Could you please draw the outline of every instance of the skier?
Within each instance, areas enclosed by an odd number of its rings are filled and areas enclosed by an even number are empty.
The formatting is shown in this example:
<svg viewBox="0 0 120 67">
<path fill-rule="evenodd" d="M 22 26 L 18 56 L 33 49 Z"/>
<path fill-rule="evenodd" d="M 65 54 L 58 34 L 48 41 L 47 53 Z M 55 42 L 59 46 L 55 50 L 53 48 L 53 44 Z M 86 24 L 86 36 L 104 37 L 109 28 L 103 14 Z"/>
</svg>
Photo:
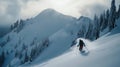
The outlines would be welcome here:
<svg viewBox="0 0 120 67">
<path fill-rule="evenodd" d="M 83 49 L 83 45 L 85 48 L 85 42 L 84 44 L 83 40 L 80 39 L 79 42 L 80 43 L 76 46 L 79 46 L 79 50 L 82 51 Z"/>
</svg>

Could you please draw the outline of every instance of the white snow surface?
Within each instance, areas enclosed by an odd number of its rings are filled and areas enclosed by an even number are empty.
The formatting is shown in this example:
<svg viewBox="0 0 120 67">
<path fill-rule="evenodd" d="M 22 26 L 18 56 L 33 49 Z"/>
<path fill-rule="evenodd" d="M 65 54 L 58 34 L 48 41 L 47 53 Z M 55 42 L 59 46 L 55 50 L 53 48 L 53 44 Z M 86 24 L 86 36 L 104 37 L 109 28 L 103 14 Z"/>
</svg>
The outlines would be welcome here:
<svg viewBox="0 0 120 67">
<path fill-rule="evenodd" d="M 89 41 L 90 40 L 83 39 L 83 40 L 87 46 L 87 47 L 89 51 L 89 53 L 83 54 L 81 54 L 76 45 L 71 48 L 66 52 L 63 54 L 48 61 L 44 62 L 41 64 L 35 64 L 25 65 L 23 66 L 25 67 L 120 67 L 119 61 L 120 63 L 120 57 L 119 59 L 120 55 L 119 53 L 120 49 L 120 33 L 117 34 L 109 36 L 104 36 L 93 42 Z M 24 67 L 22 66 L 20 66 L 20 67 Z M 49 54 L 49 51 L 48 52 Z"/>
<path fill-rule="evenodd" d="M 61 32 L 57 32 L 60 34 L 55 34 L 53 38 L 54 41 L 54 38 L 58 37 L 59 39 L 60 40 L 56 39 L 55 40 L 55 44 L 54 44 L 52 44 L 42 55 L 44 56 L 39 56 L 35 61 L 29 64 L 25 64 L 18 67 L 120 67 L 120 57 L 119 59 L 120 55 L 120 35 L 119 31 L 120 33 L 119 27 L 120 21 L 119 23 L 120 18 L 119 20 L 118 18 L 117 23 L 118 26 L 110 32 L 104 35 L 98 39 L 94 41 L 90 41 L 86 39 L 80 38 L 77 39 L 77 44 L 70 48 L 66 48 L 63 46 L 66 46 L 67 42 L 69 43 L 69 38 L 70 36 L 64 32 L 63 31 Z M 82 39 L 85 43 L 87 48 L 88 49 L 84 48 L 86 51 L 87 52 L 83 54 L 81 53 L 80 52 L 77 46 L 79 39 Z M 44 62 L 40 59 L 45 59 L 47 57 L 50 59 L 45 60 Z M 62 54 L 58 54 L 63 51 L 64 51 Z M 62 35 L 63 37 L 65 39 L 62 39 Z M 56 46 L 55 45 L 56 44 L 60 44 Z M 65 37 L 69 36 L 68 37 L 68 38 Z M 66 49 L 66 51 L 65 50 L 63 49 Z M 48 57 L 52 57 L 50 58 Z M 40 62 L 42 61 L 42 63 Z"/>
</svg>

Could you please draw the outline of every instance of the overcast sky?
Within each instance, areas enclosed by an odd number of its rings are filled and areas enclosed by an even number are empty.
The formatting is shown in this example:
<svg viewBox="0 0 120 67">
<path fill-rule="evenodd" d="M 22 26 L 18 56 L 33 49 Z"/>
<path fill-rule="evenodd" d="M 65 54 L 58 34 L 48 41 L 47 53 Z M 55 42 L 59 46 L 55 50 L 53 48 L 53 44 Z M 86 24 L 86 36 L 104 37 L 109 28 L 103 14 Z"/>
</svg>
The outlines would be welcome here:
<svg viewBox="0 0 120 67">
<path fill-rule="evenodd" d="M 110 7 L 111 0 L 0 0 L 0 25 L 7 25 L 13 23 L 18 19 L 20 18 L 25 19 L 33 17 L 37 15 L 42 11 L 45 9 L 50 8 L 51 8 L 57 11 L 66 15 L 68 15 L 72 16 L 77 17 L 77 18 L 81 16 L 81 15 L 91 17 L 91 19 L 94 15 L 95 14 L 100 14 L 100 12 L 102 12 L 109 7 Z M 120 5 L 120 0 L 116 0 L 116 5 L 117 7 L 119 3 Z"/>
</svg>

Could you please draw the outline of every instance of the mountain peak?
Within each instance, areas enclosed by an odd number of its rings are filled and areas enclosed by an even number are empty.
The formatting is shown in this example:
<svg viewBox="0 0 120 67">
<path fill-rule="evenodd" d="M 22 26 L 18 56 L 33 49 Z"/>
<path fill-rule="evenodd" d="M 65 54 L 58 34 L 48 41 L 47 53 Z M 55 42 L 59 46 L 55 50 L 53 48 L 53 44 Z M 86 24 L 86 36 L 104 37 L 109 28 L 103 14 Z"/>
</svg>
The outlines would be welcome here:
<svg viewBox="0 0 120 67">
<path fill-rule="evenodd" d="M 54 12 L 58 12 L 53 9 L 49 8 L 44 10 L 40 13 L 44 12 L 47 13 L 48 13 L 51 12 L 49 13 Z"/>
<path fill-rule="evenodd" d="M 43 18 L 54 16 L 57 16 L 62 15 L 62 14 L 53 9 L 49 8 L 50 9 L 46 9 L 44 10 L 34 18 L 38 18 L 39 20 L 40 17 Z"/>
<path fill-rule="evenodd" d="M 53 9 L 49 8 L 44 10 L 37 16 L 42 15 L 47 15 L 45 14 L 49 15 L 56 14 L 60 14 L 60 13 Z"/>
<path fill-rule="evenodd" d="M 76 18 L 71 16 L 65 15 L 53 9 L 49 8 L 44 10 L 34 18 L 36 18 L 37 19 L 42 20 L 46 18 L 47 18 L 51 19 L 49 18 L 53 19 L 57 18 L 55 19 L 60 18 L 58 19 L 62 18 L 61 19 L 63 18 L 66 19 L 64 18 L 68 19 L 72 19 L 76 20 Z M 41 18 L 42 19 L 40 19 L 40 18 Z"/>
<path fill-rule="evenodd" d="M 85 19 L 90 20 L 92 20 L 90 18 L 83 16 L 79 16 L 81 17 L 77 19 L 80 20 L 87 20 Z"/>
</svg>

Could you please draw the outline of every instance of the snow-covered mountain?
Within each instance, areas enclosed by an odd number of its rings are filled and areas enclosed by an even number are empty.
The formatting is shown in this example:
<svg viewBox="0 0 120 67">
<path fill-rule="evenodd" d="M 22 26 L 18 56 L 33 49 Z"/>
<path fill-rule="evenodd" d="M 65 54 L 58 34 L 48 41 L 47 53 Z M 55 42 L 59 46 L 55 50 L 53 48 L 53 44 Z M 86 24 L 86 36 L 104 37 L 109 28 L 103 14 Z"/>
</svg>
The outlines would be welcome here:
<svg viewBox="0 0 120 67">
<path fill-rule="evenodd" d="M 29 60 L 36 62 L 39 61 L 39 62 L 43 62 L 44 61 L 52 58 L 58 56 L 63 53 L 70 48 L 71 45 L 73 41 L 77 38 L 77 34 L 80 28 L 82 23 L 84 25 L 85 23 L 89 24 L 91 20 L 90 19 L 86 17 L 81 17 L 78 21 L 76 18 L 69 16 L 64 15 L 55 11 L 55 10 L 50 9 L 46 9 L 37 16 L 33 18 L 26 21 L 24 21 L 24 26 L 20 29 L 19 30 L 19 26 L 14 29 L 8 34 L 0 40 L 1 46 L 1 53 L 3 52 L 5 53 L 5 57 L 3 67 L 10 66 L 14 67 L 24 63 L 29 62 Z M 49 51 L 49 53 L 47 52 L 45 51 Z M 17 31 L 18 30 L 20 31 Z"/>
<path fill-rule="evenodd" d="M 90 19 L 86 17 L 81 17 L 78 21 L 76 18 L 64 15 L 63 15 L 60 13 L 56 12 L 56 11 L 51 9 L 47 9 L 42 12 L 37 16 L 36 17 L 26 21 L 24 21 L 24 27 L 19 31 L 21 32 L 16 32 L 17 29 L 12 29 L 14 30 L 1 39 L 1 43 L 5 43 L 2 47 L 1 49 L 5 52 L 6 58 L 5 62 L 3 66 L 3 67 L 10 66 L 19 66 L 17 65 L 22 64 L 28 62 L 28 60 L 25 60 L 26 56 L 26 52 L 27 54 L 27 58 L 28 56 L 30 60 L 31 58 L 33 62 L 34 59 L 34 62 L 32 63 L 37 62 L 42 63 L 44 61 L 52 58 L 58 56 L 68 50 L 71 46 L 73 42 L 77 37 L 77 34 L 82 25 L 80 24 L 88 24 L 92 21 Z M 35 51 L 36 49 L 36 53 Z M 49 54 L 48 52 L 49 50 Z M 33 54 L 34 52 L 34 56 Z"/>
<path fill-rule="evenodd" d="M 45 43 L 48 42 L 49 42 L 50 38 L 53 34 L 56 35 L 54 34 L 58 32 L 63 28 L 64 28 L 70 24 L 74 24 L 75 23 L 77 19 L 73 17 L 67 16 L 57 12 L 54 10 L 50 9 L 46 9 L 37 16 L 29 20 L 23 22 L 25 23 L 22 29 L 18 32 L 15 31 L 17 30 L 15 27 L 15 29 L 0 40 L 1 44 L 1 48 L 0 49 L 4 51 L 5 53 L 6 59 L 4 64 L 3 67 L 6 67 L 7 65 L 11 66 L 13 65 L 9 65 L 13 60 L 14 62 L 15 56 L 16 55 L 18 55 L 19 58 L 21 56 L 22 61 L 18 61 L 18 63 L 20 62 L 25 63 L 23 59 L 25 58 L 25 54 L 26 52 L 28 57 L 29 57 L 32 50 L 34 49 L 34 50 L 38 48 L 35 48 L 39 46 L 39 51 L 36 56 L 34 56 L 34 58 L 38 56 L 37 55 L 39 55 L 42 50 L 44 50 L 45 46 L 48 47 L 45 45 L 49 45 Z M 60 34 L 62 34 L 61 32 Z"/>
<path fill-rule="evenodd" d="M 110 32 L 105 35 L 104 35 L 98 39 L 94 41 L 90 41 L 86 39 L 78 38 L 77 40 L 77 44 L 74 46 L 68 49 L 67 50 L 67 51 L 60 55 L 51 59 L 48 61 L 42 62 L 44 63 L 39 64 L 39 61 L 31 63 L 32 64 L 28 64 L 19 66 L 20 67 L 81 67 L 79 66 L 86 67 L 115 67 L 113 66 L 118 67 L 120 67 L 120 63 L 119 65 L 120 60 L 119 56 L 120 56 L 119 52 L 120 50 L 120 41 L 119 43 L 120 37 L 120 17 L 116 22 L 117 26 L 118 27 L 116 27 Z M 89 52 L 85 53 L 86 54 L 81 54 L 79 51 L 79 50 L 77 46 L 79 39 L 81 39 L 85 42 L 87 49 L 88 47 Z M 46 53 L 52 52 L 49 50 L 53 47 L 49 47 L 47 51 L 46 49 Z M 48 57 L 54 54 L 49 53 L 51 54 L 47 55 Z M 64 43 L 61 45 L 65 44 L 66 46 L 66 43 Z M 62 51 L 62 50 L 64 47 L 60 50 Z M 38 59 L 40 60 L 40 56 Z M 55 51 L 58 52 L 58 50 Z M 56 49 L 58 49 L 57 47 Z"/>
<path fill-rule="evenodd" d="M 90 66 L 93 67 L 94 62 L 95 62 L 96 63 L 95 67 L 100 66 L 100 64 L 103 64 L 103 67 L 109 67 L 109 63 L 111 65 L 111 66 L 116 64 L 118 67 L 120 66 L 118 63 L 119 59 L 113 60 L 112 57 L 115 57 L 114 54 L 118 56 L 116 56 L 118 59 L 119 54 L 115 53 L 119 51 L 119 47 L 118 46 L 116 50 L 115 47 L 120 45 L 117 44 L 120 44 L 118 40 L 120 40 L 119 37 L 120 33 L 119 35 L 120 29 L 119 31 L 120 23 L 119 24 L 120 20 L 119 18 L 117 21 L 115 17 L 116 22 L 111 26 L 112 22 L 108 18 L 102 16 L 108 16 L 106 15 L 101 15 L 101 17 L 99 17 L 95 16 L 94 20 L 89 19 L 88 17 L 84 17 L 82 16 L 78 19 L 77 19 L 73 17 L 64 15 L 52 9 L 47 9 L 45 10 L 35 17 L 31 19 L 25 21 L 21 20 L 17 21 L 11 28 L 12 31 L 9 33 L 4 37 L 0 39 L 0 66 L 7 67 L 54 67 L 79 67 L 79 66 L 88 67 L 86 63 L 89 63 Z M 86 44 L 88 49 L 88 53 L 84 54 L 85 55 L 80 54 L 77 47 L 76 46 L 78 42 L 76 39 L 79 40 L 78 36 L 79 37 L 83 39 L 83 40 Z M 109 62 L 107 63 L 102 63 L 103 59 L 106 59 L 106 62 Z M 113 46 L 115 50 L 112 50 L 114 51 L 110 53 L 109 49 L 111 51 Z M 116 63 L 111 64 L 112 60 L 115 61 Z M 94 40 L 96 40 L 92 42 L 86 39 Z M 110 15 L 110 19 L 113 16 L 115 15 Z M 101 55 L 102 53 L 105 54 L 106 52 L 106 55 Z M 115 39 L 112 41 L 111 37 Z M 102 52 L 102 50 L 105 50 L 105 52 Z M 108 55 L 113 55 L 109 57 L 108 56 Z M 98 60 L 102 60 L 98 62 L 97 63 Z M 116 26 L 113 25 L 117 24 L 116 25 Z M 100 53 L 97 52 L 100 51 Z M 111 60 L 107 60 L 110 59 L 112 59 Z M 89 62 L 92 61 L 94 61 L 93 62 Z M 106 42 L 105 44 L 103 43 Z M 116 45 L 111 45 L 114 44 Z"/>
</svg>

